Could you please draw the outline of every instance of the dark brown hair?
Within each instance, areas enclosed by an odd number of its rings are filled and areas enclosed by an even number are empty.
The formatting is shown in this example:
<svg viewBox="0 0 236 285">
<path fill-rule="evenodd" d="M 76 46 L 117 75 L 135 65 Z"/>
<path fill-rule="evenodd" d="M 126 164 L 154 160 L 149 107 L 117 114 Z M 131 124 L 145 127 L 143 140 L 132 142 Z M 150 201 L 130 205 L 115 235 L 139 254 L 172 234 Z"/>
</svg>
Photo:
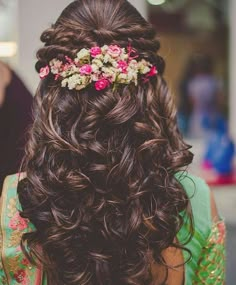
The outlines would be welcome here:
<svg viewBox="0 0 236 285">
<path fill-rule="evenodd" d="M 98 92 L 90 89 L 78 91 L 61 88 L 58 82 L 49 77 L 43 80 L 39 86 L 35 99 L 35 120 L 31 130 L 29 142 L 26 150 L 25 167 L 28 177 L 19 184 L 18 191 L 23 210 L 21 215 L 31 221 L 35 226 L 35 231 L 23 235 L 22 245 L 31 262 L 43 264 L 49 283 L 59 285 L 65 284 L 118 285 L 134 284 L 141 285 L 153 283 L 150 267 L 152 258 L 158 264 L 166 264 L 161 252 L 170 246 L 183 247 L 179 244 L 175 244 L 174 240 L 183 222 L 180 213 L 187 210 L 189 202 L 185 192 L 175 178 L 175 173 L 192 162 L 192 156 L 178 131 L 176 120 L 176 112 L 162 74 L 164 67 L 164 62 L 158 54 L 159 44 L 155 37 L 155 32 L 127 0 L 78 0 L 70 4 L 63 12 L 55 24 L 43 33 L 41 39 L 46 45 L 38 51 L 37 71 L 54 58 L 62 58 L 66 55 L 73 57 L 80 49 L 105 44 L 117 44 L 122 47 L 127 47 L 129 43 L 140 55 L 157 66 L 159 74 L 146 83 L 121 85 L 114 90 L 109 89 Z"/>
</svg>

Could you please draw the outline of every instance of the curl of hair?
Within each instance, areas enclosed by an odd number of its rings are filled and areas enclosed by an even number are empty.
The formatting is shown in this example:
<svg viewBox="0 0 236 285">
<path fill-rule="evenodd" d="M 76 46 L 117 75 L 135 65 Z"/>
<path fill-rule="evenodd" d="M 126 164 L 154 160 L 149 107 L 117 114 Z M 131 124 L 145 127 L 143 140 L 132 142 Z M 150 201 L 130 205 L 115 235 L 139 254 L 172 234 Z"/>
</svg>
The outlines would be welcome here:
<svg viewBox="0 0 236 285">
<path fill-rule="evenodd" d="M 183 223 L 181 211 L 188 212 L 189 202 L 185 192 L 175 178 L 175 173 L 191 162 L 192 158 L 189 148 L 183 141 L 176 124 L 176 112 L 165 82 L 161 75 L 164 69 L 164 61 L 157 54 L 159 43 L 155 38 L 155 33 L 151 27 L 126 0 L 81 0 L 75 1 L 66 8 L 54 26 L 43 33 L 41 38 L 45 45 L 38 53 L 37 69 L 54 58 L 66 55 L 73 56 L 80 48 L 106 44 L 118 44 L 125 47 L 129 43 L 144 57 L 157 64 L 160 75 L 145 84 L 120 86 L 114 91 L 109 89 L 98 93 L 92 90 L 72 91 L 61 88 L 58 83 L 48 78 L 44 79 L 38 89 L 35 99 L 35 118 L 26 150 L 25 167 L 27 178 L 19 183 L 18 190 L 19 198 L 23 208 L 22 217 L 28 218 L 35 226 L 35 231 L 25 234 L 22 239 L 22 246 L 31 262 L 43 264 L 49 284 L 91 284 L 122 285 L 135 284 L 139 285 L 148 284 L 152 282 L 150 251 L 156 264 L 166 264 L 161 252 L 170 246 L 185 248 L 174 242 L 176 235 Z"/>
</svg>

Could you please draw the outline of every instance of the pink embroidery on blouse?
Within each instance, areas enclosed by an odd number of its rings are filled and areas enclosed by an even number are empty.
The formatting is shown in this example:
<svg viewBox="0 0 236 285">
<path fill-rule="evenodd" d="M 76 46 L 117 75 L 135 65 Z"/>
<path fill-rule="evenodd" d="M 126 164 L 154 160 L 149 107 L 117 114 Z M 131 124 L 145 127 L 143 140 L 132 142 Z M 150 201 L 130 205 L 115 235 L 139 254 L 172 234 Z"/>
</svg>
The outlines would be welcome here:
<svg viewBox="0 0 236 285">
<path fill-rule="evenodd" d="M 9 227 L 14 230 L 19 230 L 21 231 L 27 228 L 28 227 L 28 223 L 27 220 L 23 219 L 20 215 L 18 211 L 9 222 Z"/>
<path fill-rule="evenodd" d="M 226 229 L 225 231 L 225 226 L 224 222 L 221 222 L 217 224 L 218 232 L 218 237 L 216 241 L 217 244 L 222 244 L 224 241 L 225 237 L 225 233 Z"/>
</svg>

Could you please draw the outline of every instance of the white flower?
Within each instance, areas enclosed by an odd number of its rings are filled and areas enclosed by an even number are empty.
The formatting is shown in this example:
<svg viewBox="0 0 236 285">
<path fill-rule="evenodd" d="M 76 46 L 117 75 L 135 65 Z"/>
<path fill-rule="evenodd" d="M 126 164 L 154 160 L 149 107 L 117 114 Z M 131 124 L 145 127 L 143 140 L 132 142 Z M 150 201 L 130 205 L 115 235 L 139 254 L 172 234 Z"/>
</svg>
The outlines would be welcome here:
<svg viewBox="0 0 236 285">
<path fill-rule="evenodd" d="M 122 53 L 120 54 L 120 58 L 121 60 L 126 61 L 128 58 L 129 57 L 127 53 L 126 52 L 125 48 L 122 48 Z"/>
<path fill-rule="evenodd" d="M 115 82 L 117 74 L 118 73 L 116 69 L 112 67 L 103 67 L 102 69 L 103 75 L 103 77 L 110 79 L 110 81 Z"/>
<path fill-rule="evenodd" d="M 92 74 L 91 77 L 91 81 L 95 81 L 95 82 L 99 80 L 99 74 L 95 73 L 96 74 Z"/>
<path fill-rule="evenodd" d="M 99 54 L 98 56 L 97 54 L 95 58 L 98 59 L 100 59 L 102 62 L 104 58 L 104 55 L 103 54 Z"/>
<path fill-rule="evenodd" d="M 127 74 L 122 73 L 118 75 L 117 82 L 120 83 L 125 83 L 125 84 L 129 83 L 128 78 L 128 74 Z"/>
<path fill-rule="evenodd" d="M 129 67 L 134 69 L 138 69 L 138 64 L 137 60 L 134 59 L 129 62 Z"/>
<path fill-rule="evenodd" d="M 81 76 L 79 74 L 75 74 L 73 75 L 68 78 L 67 79 L 68 85 L 68 89 L 70 90 L 75 89 L 77 85 L 81 84 Z"/>
<path fill-rule="evenodd" d="M 108 50 L 109 49 L 108 45 L 103 45 L 105 46 L 101 47 L 102 53 L 105 54 Z"/>
<path fill-rule="evenodd" d="M 115 60 L 114 59 L 111 63 L 114 68 L 118 69 L 118 62 Z"/>
<path fill-rule="evenodd" d="M 146 74 L 151 70 L 149 66 L 149 64 L 146 60 L 142 59 L 139 63 L 138 61 L 138 68 L 141 74 Z"/>
<path fill-rule="evenodd" d="M 90 51 L 87 49 L 84 48 L 82 49 L 77 53 L 77 57 L 79 60 L 82 59 L 86 59 L 90 57 Z"/>
<path fill-rule="evenodd" d="M 75 90 L 80 90 L 86 87 L 91 81 L 91 77 L 89 76 L 82 76 L 79 74 L 75 74 L 67 78 L 62 81 L 62 87 L 66 87 L 66 85 L 68 85 L 68 89 L 70 90 L 77 89 Z"/>
<path fill-rule="evenodd" d="M 63 87 L 66 87 L 68 82 L 68 81 L 67 77 L 66 79 L 63 79 L 61 83 L 62 88 Z"/>
<path fill-rule="evenodd" d="M 91 65 L 93 73 L 97 73 L 99 71 L 99 67 L 95 64 L 93 64 Z"/>
<path fill-rule="evenodd" d="M 146 73 L 150 72 L 150 68 L 148 66 L 144 66 L 146 67 L 142 67 L 144 68 L 139 71 L 143 74 L 148 74 Z"/>
<path fill-rule="evenodd" d="M 106 63 L 111 62 L 112 61 L 112 57 L 107 53 L 107 55 L 106 53 L 103 59 L 103 62 Z"/>
<path fill-rule="evenodd" d="M 51 60 L 49 64 L 50 64 L 52 74 L 57 74 L 59 73 L 62 66 L 63 62 L 57 59 L 52 59 L 54 60 Z"/>
<path fill-rule="evenodd" d="M 103 62 L 100 60 L 96 58 L 92 60 L 92 66 L 94 64 L 98 66 L 98 68 L 101 68 L 103 66 Z"/>
<path fill-rule="evenodd" d="M 138 78 L 138 74 L 137 70 L 128 70 L 128 75 L 127 73 L 128 81 L 130 82 L 134 82 L 135 84 L 136 86 L 138 82 L 137 83 Z"/>
</svg>

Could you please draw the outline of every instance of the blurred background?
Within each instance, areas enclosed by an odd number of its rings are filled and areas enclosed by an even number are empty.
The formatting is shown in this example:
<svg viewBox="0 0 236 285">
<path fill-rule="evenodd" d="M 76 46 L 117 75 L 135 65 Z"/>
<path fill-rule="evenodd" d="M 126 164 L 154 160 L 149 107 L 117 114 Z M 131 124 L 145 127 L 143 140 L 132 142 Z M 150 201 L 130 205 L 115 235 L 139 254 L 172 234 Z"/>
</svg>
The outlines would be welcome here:
<svg viewBox="0 0 236 285">
<path fill-rule="evenodd" d="M 142 14 L 146 18 L 153 24 L 157 31 L 161 44 L 160 54 L 165 58 L 166 64 L 165 77 L 171 89 L 178 108 L 178 121 L 181 131 L 188 142 L 192 145 L 195 156 L 193 165 L 190 170 L 207 180 L 214 192 L 218 205 L 219 211 L 226 220 L 228 230 L 227 251 L 227 285 L 235 285 L 236 273 L 234 269 L 236 262 L 236 193 L 235 154 L 234 145 L 236 141 L 236 39 L 236 0 L 129 0 Z M 72 1 L 68 0 L 0 0 L 0 134 L 0 161 L 8 160 L 9 166 L 4 169 L 0 169 L 0 176 L 14 171 L 14 167 L 18 167 L 22 152 L 18 152 L 13 156 L 11 165 L 6 151 L 1 153 L 1 149 L 7 148 L 12 152 L 8 141 L 16 140 L 19 144 L 12 146 L 22 151 L 24 143 L 15 131 L 8 132 L 5 125 L 9 122 L 8 129 L 23 131 L 31 121 L 26 115 L 31 105 L 31 94 L 34 94 L 39 80 L 34 68 L 36 50 L 40 47 L 40 35 L 42 31 L 54 22 L 64 7 Z M 8 76 L 6 69 L 10 69 L 17 73 L 13 76 Z M 15 157 L 19 160 L 16 164 Z M 12 108 L 14 103 L 17 107 Z M 17 125 L 22 121 L 21 126 Z M 18 117 L 15 115 L 19 111 Z M 8 102 L 9 97 L 12 101 Z"/>
</svg>

